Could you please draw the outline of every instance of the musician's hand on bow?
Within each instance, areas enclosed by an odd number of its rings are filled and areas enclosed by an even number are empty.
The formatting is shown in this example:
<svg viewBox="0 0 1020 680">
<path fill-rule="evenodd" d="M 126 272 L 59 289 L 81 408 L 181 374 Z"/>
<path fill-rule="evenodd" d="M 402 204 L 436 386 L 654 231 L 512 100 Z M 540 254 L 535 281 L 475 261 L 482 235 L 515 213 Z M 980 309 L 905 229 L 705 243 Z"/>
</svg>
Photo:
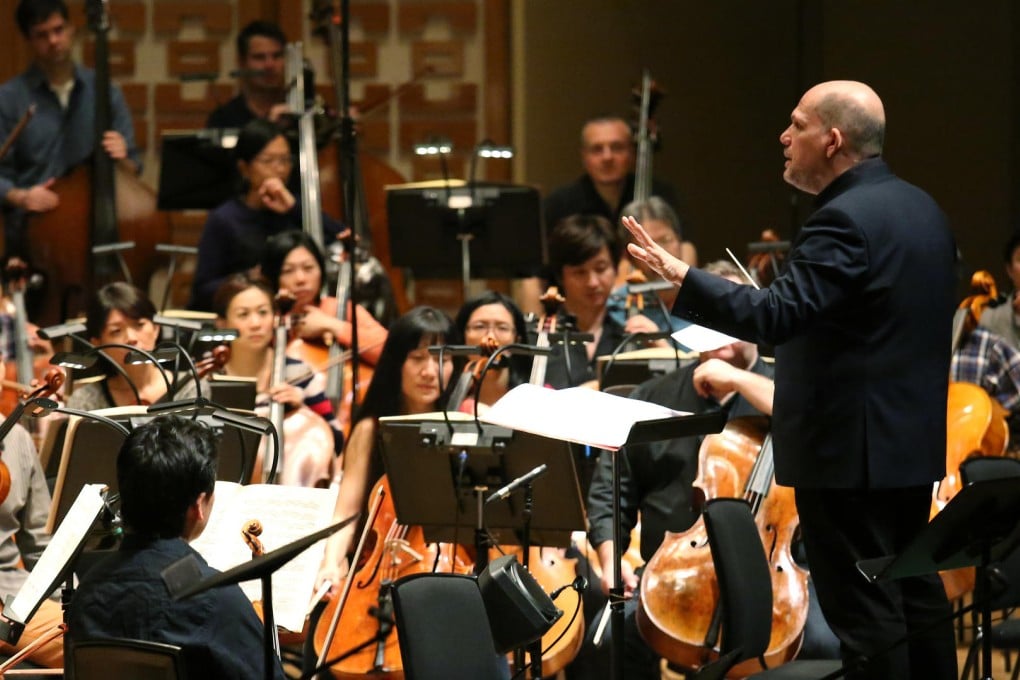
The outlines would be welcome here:
<svg viewBox="0 0 1020 680">
<path fill-rule="evenodd" d="M 727 395 L 737 390 L 738 384 L 738 379 L 742 372 L 724 360 L 716 358 L 711 358 L 701 363 L 695 370 L 693 376 L 693 381 L 696 392 L 702 397 L 710 397 L 721 400 Z"/>
<path fill-rule="evenodd" d="M 269 390 L 270 397 L 272 401 L 296 407 L 302 406 L 304 396 L 301 389 L 294 385 L 284 383 L 272 386 Z"/>
<path fill-rule="evenodd" d="M 634 217 L 626 216 L 621 219 L 623 224 L 635 240 L 627 246 L 629 254 L 635 259 L 645 263 L 664 279 L 678 285 L 682 283 L 690 267 L 681 260 L 673 256 L 662 247 L 653 241 L 646 231 Z"/>
<path fill-rule="evenodd" d="M 264 207 L 277 213 L 282 214 L 290 210 L 295 204 L 295 198 L 287 188 L 282 180 L 277 177 L 268 177 L 260 186 L 258 190 L 258 196 L 260 201 Z"/>
</svg>

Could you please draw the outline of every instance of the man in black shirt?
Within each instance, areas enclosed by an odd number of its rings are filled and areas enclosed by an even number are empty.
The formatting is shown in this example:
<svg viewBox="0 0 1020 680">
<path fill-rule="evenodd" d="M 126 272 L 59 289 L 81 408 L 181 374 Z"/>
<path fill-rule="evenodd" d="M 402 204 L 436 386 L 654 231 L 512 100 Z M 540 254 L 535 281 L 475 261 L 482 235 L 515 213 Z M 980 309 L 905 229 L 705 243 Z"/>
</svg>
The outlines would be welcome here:
<svg viewBox="0 0 1020 680">
<path fill-rule="evenodd" d="M 264 118 L 275 121 L 286 110 L 284 74 L 286 37 L 278 26 L 270 22 L 255 20 L 246 25 L 238 35 L 236 44 L 238 65 L 240 72 L 241 92 L 232 99 L 212 112 L 206 122 L 206 128 L 240 128 L 253 119 Z"/>
</svg>

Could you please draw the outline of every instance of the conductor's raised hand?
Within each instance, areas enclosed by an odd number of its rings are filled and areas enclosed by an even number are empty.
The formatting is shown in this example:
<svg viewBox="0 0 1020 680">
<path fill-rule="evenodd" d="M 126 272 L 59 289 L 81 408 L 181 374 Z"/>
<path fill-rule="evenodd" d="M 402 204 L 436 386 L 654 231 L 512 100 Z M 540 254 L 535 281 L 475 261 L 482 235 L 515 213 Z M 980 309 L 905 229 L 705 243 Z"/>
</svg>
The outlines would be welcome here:
<svg viewBox="0 0 1020 680">
<path fill-rule="evenodd" d="M 623 225 L 631 234 L 635 242 L 627 245 L 628 251 L 632 257 L 645 263 L 664 279 L 678 285 L 682 283 L 690 266 L 672 255 L 651 239 L 647 232 L 634 217 L 626 216 L 622 218 Z"/>
</svg>

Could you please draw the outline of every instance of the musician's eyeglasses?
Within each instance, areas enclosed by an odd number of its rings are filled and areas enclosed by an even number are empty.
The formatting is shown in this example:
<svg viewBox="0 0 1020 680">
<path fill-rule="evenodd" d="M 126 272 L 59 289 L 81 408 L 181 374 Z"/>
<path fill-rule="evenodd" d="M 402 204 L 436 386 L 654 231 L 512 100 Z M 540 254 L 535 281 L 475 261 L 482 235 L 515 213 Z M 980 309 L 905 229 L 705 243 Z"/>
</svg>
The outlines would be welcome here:
<svg viewBox="0 0 1020 680">
<path fill-rule="evenodd" d="M 281 167 L 290 167 L 292 164 L 292 157 L 288 154 L 281 154 L 277 155 L 269 154 L 265 154 L 254 157 L 254 161 L 264 166 L 275 165 Z"/>
<path fill-rule="evenodd" d="M 503 336 L 508 336 L 513 334 L 515 330 L 513 324 L 502 323 L 480 322 L 474 322 L 467 325 L 466 332 L 477 334 L 484 334 L 491 331 L 494 335 Z"/>
</svg>

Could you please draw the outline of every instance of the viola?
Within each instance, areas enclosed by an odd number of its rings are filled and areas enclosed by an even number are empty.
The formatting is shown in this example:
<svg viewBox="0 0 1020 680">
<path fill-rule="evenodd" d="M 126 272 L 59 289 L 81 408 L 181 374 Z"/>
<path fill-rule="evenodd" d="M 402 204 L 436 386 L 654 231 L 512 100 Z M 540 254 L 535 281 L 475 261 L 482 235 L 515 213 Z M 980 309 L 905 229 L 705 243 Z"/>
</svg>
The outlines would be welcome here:
<svg viewBox="0 0 1020 680">
<path fill-rule="evenodd" d="M 383 476 L 376 484 L 370 497 L 382 497 L 373 520 L 366 529 L 367 543 L 371 545 L 367 558 L 355 561 L 348 578 L 347 596 L 329 601 L 314 634 L 315 649 L 320 659 L 334 658 L 362 643 L 368 643 L 363 649 L 331 667 L 333 677 L 354 680 L 368 674 L 380 678 L 403 678 L 403 668 L 399 650 L 398 631 L 393 626 L 390 587 L 397 579 L 410 574 L 430 571 L 471 573 L 474 561 L 464 547 L 447 544 L 426 544 L 422 527 L 401 525 L 397 520 L 387 477 Z M 328 627 L 322 624 L 335 616 L 340 608 L 335 630 L 343 633 L 331 637 L 330 645 L 326 646 Z"/>
<path fill-rule="evenodd" d="M 794 562 L 790 553 L 790 544 L 798 524 L 792 490 L 775 485 L 767 418 L 732 419 L 721 434 L 706 436 L 699 453 L 699 473 L 695 481 L 696 493 L 703 500 L 716 497 L 743 497 L 750 500 L 770 565 L 774 601 L 772 633 L 765 657 L 767 665 L 771 667 L 792 659 L 799 650 L 808 608 L 807 573 Z M 662 544 L 648 563 L 642 576 L 637 621 L 640 632 L 656 652 L 670 661 L 688 668 L 698 668 L 718 657 L 720 614 L 717 580 L 703 520 L 700 516 L 688 530 L 680 533 L 667 532 Z M 753 658 L 736 666 L 729 677 L 741 677 L 761 669 Z"/>
<path fill-rule="evenodd" d="M 41 385 L 32 392 L 23 396 L 26 402 L 36 398 L 48 398 L 57 392 L 64 383 L 65 375 L 59 368 L 51 367 L 44 377 Z M 0 446 L 0 504 L 4 501 L 9 494 L 12 482 L 10 470 L 2 460 L 2 446 Z M 0 428 L 0 443 L 4 439 L 16 423 L 16 420 L 6 420 Z"/>
</svg>

